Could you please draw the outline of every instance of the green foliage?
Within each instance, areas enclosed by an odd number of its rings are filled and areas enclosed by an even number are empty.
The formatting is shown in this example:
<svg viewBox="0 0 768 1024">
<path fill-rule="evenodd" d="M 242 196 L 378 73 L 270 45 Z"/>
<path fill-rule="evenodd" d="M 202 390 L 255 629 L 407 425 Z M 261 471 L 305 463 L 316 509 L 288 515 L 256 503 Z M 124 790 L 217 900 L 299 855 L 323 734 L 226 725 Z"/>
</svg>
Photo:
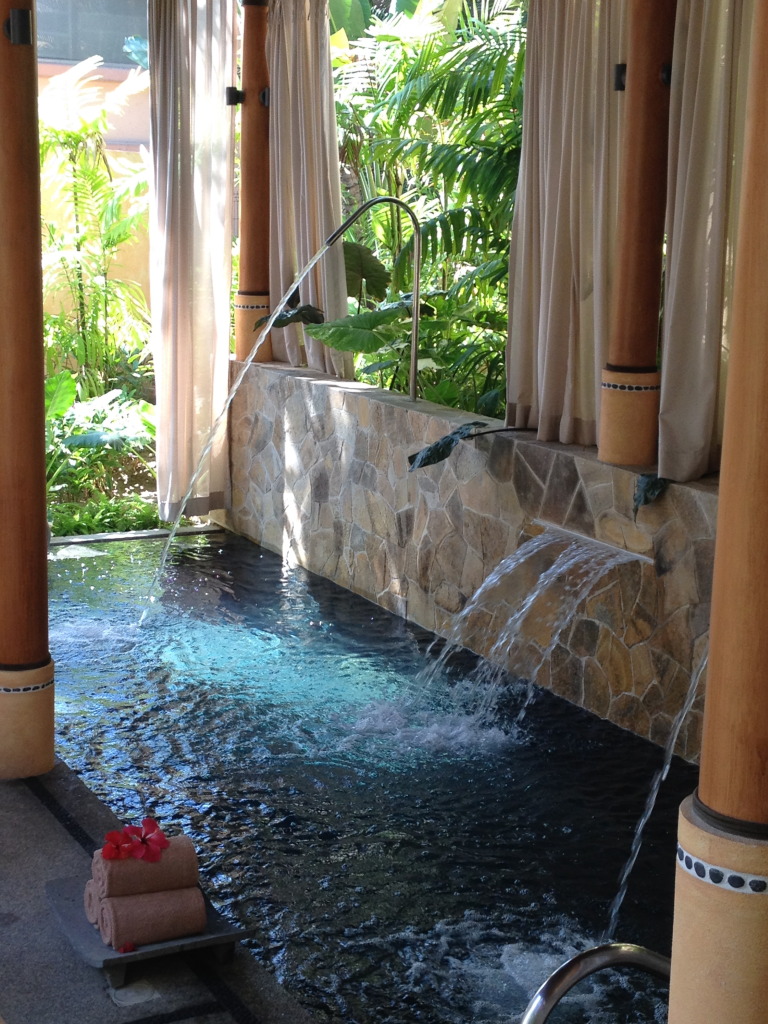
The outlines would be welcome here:
<svg viewBox="0 0 768 1024">
<path fill-rule="evenodd" d="M 76 381 L 72 372 L 64 370 L 47 379 L 45 390 L 46 414 L 46 471 L 49 505 L 88 498 L 97 493 L 111 495 L 133 488 L 152 486 L 152 465 L 155 430 L 153 406 L 131 398 L 117 389 L 83 402 L 76 401 Z"/>
<path fill-rule="evenodd" d="M 46 306 L 60 309 L 45 315 L 45 340 L 48 374 L 67 368 L 75 373 L 79 398 L 100 395 L 116 385 L 137 393 L 151 372 L 148 354 L 149 314 L 144 296 L 137 283 L 121 279 L 116 272 L 119 251 L 144 230 L 147 218 L 147 180 L 145 166 L 107 157 L 103 138 L 107 123 L 107 112 L 101 109 L 88 120 L 62 125 L 55 113 L 40 120 L 40 154 L 43 191 L 56 210 L 43 225 L 43 265 Z M 71 106 L 81 103 L 93 62 L 87 62 L 61 76 L 65 101 Z"/>
<path fill-rule="evenodd" d="M 393 305 L 374 310 L 366 311 L 337 320 L 306 327 L 306 333 L 339 350 L 363 353 L 372 353 L 388 346 L 393 346 L 402 333 L 402 326 L 410 320 L 410 308 L 402 304 Z M 404 315 L 408 317 L 408 321 L 404 320 Z"/>
<path fill-rule="evenodd" d="M 387 194 L 401 198 L 414 208 L 421 223 L 422 279 L 425 294 L 444 296 L 432 323 L 422 317 L 419 371 L 420 392 L 434 401 L 497 416 L 504 407 L 508 244 L 521 147 L 522 80 L 525 56 L 525 0 L 421 0 L 416 4 L 390 4 L 387 16 L 374 17 L 366 35 L 336 54 L 336 96 L 346 201 L 350 210 L 368 199 Z M 400 210 L 383 203 L 354 226 L 358 241 L 371 248 L 382 263 L 392 267 L 390 302 L 412 285 L 413 235 Z M 371 327 L 381 343 L 376 349 L 368 332 L 346 338 L 366 354 L 380 353 L 380 360 L 360 365 L 360 372 L 387 387 L 407 391 L 408 317 L 401 316 L 399 325 L 389 320 Z M 337 347 L 347 347 L 332 324 L 323 338 L 335 336 Z M 368 290 L 362 304 L 385 297 Z"/>
<path fill-rule="evenodd" d="M 329 0 L 329 14 L 332 33 L 344 31 L 348 38 L 354 39 L 363 35 L 370 22 L 372 14 L 371 6 L 368 0 Z"/>
<path fill-rule="evenodd" d="M 421 305 L 419 335 L 418 384 L 423 397 L 439 404 L 462 408 L 488 416 L 501 416 L 505 406 L 506 317 L 491 305 L 484 307 L 474 296 L 464 301 L 460 288 L 448 292 L 428 293 Z M 375 309 L 319 325 L 309 325 L 305 329 L 308 334 L 337 349 L 359 353 L 358 375 L 379 386 L 396 390 L 407 390 L 412 326 L 412 296 L 405 296 L 400 301 L 387 303 Z M 379 359 L 372 362 L 363 357 L 379 354 Z"/>
<path fill-rule="evenodd" d="M 382 300 L 386 297 L 391 275 L 368 247 L 358 243 L 345 241 L 343 245 L 347 291 L 348 296 L 356 297 L 361 305 L 365 297 Z"/>
<path fill-rule="evenodd" d="M 155 529 L 169 525 L 160 521 L 156 504 L 135 495 L 109 496 L 97 492 L 86 501 L 59 503 L 49 506 L 48 514 L 53 536 L 68 536 Z"/>
</svg>

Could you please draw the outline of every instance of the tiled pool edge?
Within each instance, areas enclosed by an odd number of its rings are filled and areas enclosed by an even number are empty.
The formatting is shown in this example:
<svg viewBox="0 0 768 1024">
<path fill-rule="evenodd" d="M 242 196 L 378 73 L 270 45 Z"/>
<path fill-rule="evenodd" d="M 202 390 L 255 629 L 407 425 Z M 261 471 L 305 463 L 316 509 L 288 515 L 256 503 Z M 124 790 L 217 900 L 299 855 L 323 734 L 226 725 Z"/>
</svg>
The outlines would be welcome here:
<svg viewBox="0 0 768 1024">
<path fill-rule="evenodd" d="M 644 556 L 609 572 L 584 603 L 537 681 L 558 694 L 654 742 L 664 743 L 692 676 L 706 651 L 717 502 L 716 484 L 672 485 L 664 497 L 632 514 L 636 473 L 599 464 L 593 449 L 536 442 L 526 434 L 495 434 L 460 445 L 444 463 L 409 474 L 407 456 L 473 416 L 302 369 L 262 363 L 250 367 L 231 409 L 233 498 L 228 527 L 293 561 L 441 635 L 447 635 L 454 617 L 490 572 L 526 538 L 549 523 Z M 677 751 L 692 760 L 698 755 L 701 726 L 701 693 L 681 733 Z"/>
</svg>

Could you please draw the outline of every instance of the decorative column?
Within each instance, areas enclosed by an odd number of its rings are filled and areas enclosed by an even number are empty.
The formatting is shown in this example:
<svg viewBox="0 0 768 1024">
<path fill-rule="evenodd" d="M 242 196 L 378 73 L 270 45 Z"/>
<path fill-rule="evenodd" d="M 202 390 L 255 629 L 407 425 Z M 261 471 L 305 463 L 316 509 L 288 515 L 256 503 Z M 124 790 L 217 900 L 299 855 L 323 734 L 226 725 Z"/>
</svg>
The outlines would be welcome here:
<svg viewBox="0 0 768 1024">
<path fill-rule="evenodd" d="M 4 535 L 0 583 L 0 779 L 18 778 L 42 774 L 54 765 L 54 671 L 48 648 L 47 541 L 40 187 L 37 112 L 37 73 L 32 0 L 0 0 L 0 213 L 0 498 L 0 517 Z"/>
<path fill-rule="evenodd" d="M 739 228 L 735 268 L 733 313 L 718 515 L 704 728 L 699 788 L 680 810 L 669 1024 L 764 1024 L 768 1010 L 768 713 L 768 367 L 768 191 L 765 187 L 768 164 L 768 2 L 755 3 Z"/>
<path fill-rule="evenodd" d="M 267 0 L 243 0 L 242 59 L 241 77 L 240 198 L 240 216 L 239 227 L 240 249 L 238 290 L 234 303 L 236 359 L 243 361 L 249 356 L 257 337 L 253 327 L 257 321 L 270 314 L 269 291 L 269 238 L 270 216 L 269 143 L 269 79 L 265 49 L 268 19 Z M 268 337 L 255 357 L 255 361 L 266 362 L 273 358 Z"/>
<path fill-rule="evenodd" d="M 669 103 L 669 79 L 672 61 L 676 0 L 630 0 L 628 7 L 628 36 L 617 228 L 616 268 L 613 279 L 608 361 L 602 375 L 600 428 L 598 454 L 601 461 L 614 464 L 646 466 L 657 462 L 658 417 L 661 379 L 657 368 L 667 170 Z"/>
</svg>

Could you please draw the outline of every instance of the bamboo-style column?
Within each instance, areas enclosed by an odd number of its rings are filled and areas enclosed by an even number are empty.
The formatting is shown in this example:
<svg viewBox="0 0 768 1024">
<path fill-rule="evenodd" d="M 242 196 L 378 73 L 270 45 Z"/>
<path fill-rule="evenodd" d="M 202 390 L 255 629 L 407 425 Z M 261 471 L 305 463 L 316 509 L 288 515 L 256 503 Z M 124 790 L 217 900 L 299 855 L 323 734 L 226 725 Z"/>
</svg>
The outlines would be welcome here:
<svg viewBox="0 0 768 1024">
<path fill-rule="evenodd" d="M 628 14 L 628 38 L 618 206 L 616 264 L 613 281 L 608 360 L 602 375 L 598 458 L 611 464 L 647 466 L 657 461 L 658 416 L 661 379 L 657 367 L 667 169 L 669 106 L 669 76 L 672 60 L 676 0 L 630 0 Z"/>
<path fill-rule="evenodd" d="M 768 2 L 758 0 L 755 6 L 739 228 L 735 269 L 732 327 L 714 573 L 707 688 L 699 789 L 680 809 L 669 1024 L 764 1023 L 768 1009 L 768 699 L 768 306 L 768 190 L 764 187 L 768 169 Z"/>
<path fill-rule="evenodd" d="M 53 767 L 53 667 L 48 648 L 43 325 L 42 300 L 40 190 L 37 113 L 37 65 L 34 41 L 32 0 L 0 0 L 0 169 L 0 475 L 0 517 L 4 535 L 0 583 L 0 778 L 18 778 L 41 774 Z"/>
<path fill-rule="evenodd" d="M 257 337 L 253 329 L 257 321 L 270 314 L 269 287 L 269 236 L 270 214 L 269 149 L 269 79 L 265 48 L 268 19 L 267 0 L 243 0 L 242 57 L 241 79 L 242 93 L 240 155 L 240 217 L 239 226 L 240 250 L 238 291 L 234 302 L 236 359 L 243 360 L 249 356 Z M 273 358 L 268 337 L 255 357 L 255 361 L 266 362 Z"/>
</svg>

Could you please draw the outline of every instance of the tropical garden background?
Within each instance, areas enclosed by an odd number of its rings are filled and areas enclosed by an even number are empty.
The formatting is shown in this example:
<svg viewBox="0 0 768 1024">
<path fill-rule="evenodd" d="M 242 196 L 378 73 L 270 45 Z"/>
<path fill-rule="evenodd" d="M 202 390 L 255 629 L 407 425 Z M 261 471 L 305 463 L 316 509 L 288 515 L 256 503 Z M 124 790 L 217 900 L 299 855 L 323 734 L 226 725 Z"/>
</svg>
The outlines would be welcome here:
<svg viewBox="0 0 768 1024">
<path fill-rule="evenodd" d="M 522 86 L 525 55 L 526 0 L 329 0 L 344 206 L 347 213 L 380 194 L 397 196 L 412 206 L 422 226 L 419 388 L 425 399 L 490 416 L 501 416 L 504 405 L 508 243 L 521 145 Z M 136 89 L 146 88 L 146 77 L 137 70 L 97 109 L 86 99 L 95 62 L 89 60 L 52 80 L 41 103 L 40 150 L 44 200 L 43 220 L 46 370 L 46 426 L 49 515 L 55 535 L 149 528 L 159 525 L 154 501 L 153 384 L 147 301 L 142 288 L 125 273 L 122 252 L 147 232 L 148 184 L 145 162 L 108 151 L 104 138 L 112 110 Z M 357 378 L 383 387 L 406 391 L 412 309 L 413 240 L 410 220 L 390 204 L 381 204 L 356 223 L 345 238 L 350 315 L 342 321 L 306 325 L 305 329 L 334 347 L 354 351 Z M 125 53 L 140 66 L 147 63 L 141 39 L 128 39 Z"/>
</svg>

